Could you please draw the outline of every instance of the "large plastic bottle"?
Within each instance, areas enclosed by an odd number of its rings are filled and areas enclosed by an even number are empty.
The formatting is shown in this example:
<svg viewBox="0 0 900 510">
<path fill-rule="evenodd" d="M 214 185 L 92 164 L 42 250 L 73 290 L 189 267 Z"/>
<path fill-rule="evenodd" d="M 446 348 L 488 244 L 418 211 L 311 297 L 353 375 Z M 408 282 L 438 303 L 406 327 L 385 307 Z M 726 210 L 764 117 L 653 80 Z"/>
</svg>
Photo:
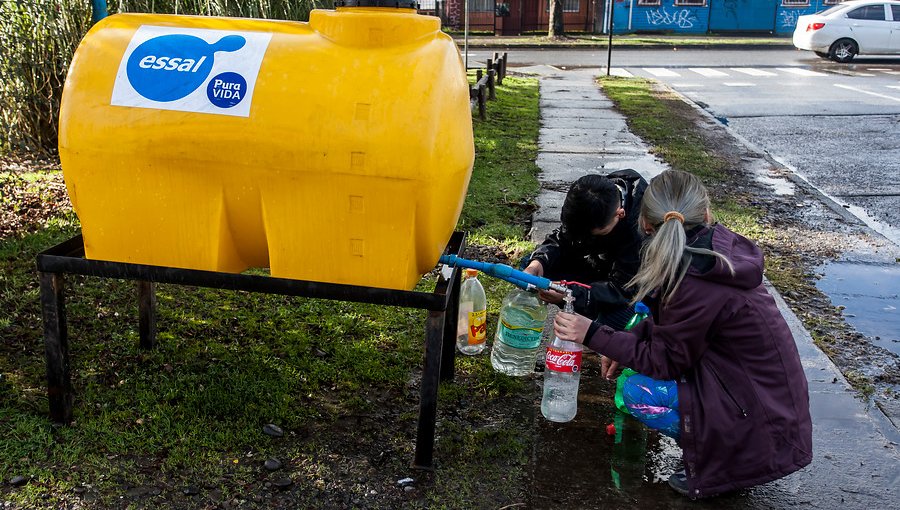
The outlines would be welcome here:
<svg viewBox="0 0 900 510">
<path fill-rule="evenodd" d="M 541 409 L 543 416 L 548 420 L 556 422 L 567 422 L 572 420 L 577 412 L 577 398 L 580 379 L 580 372 L 582 356 L 582 344 L 562 340 L 555 335 L 553 341 L 547 349 L 545 360 L 544 387 Z M 574 310 L 573 303 L 574 299 L 569 291 L 565 298 L 566 303 L 564 311 L 571 314 Z"/>
<path fill-rule="evenodd" d="M 484 350 L 486 343 L 486 297 L 484 289 L 477 277 L 478 271 L 473 269 L 465 269 L 466 279 L 461 283 L 458 313 L 457 332 L 457 347 L 460 352 L 467 355 L 475 355 L 480 353 Z"/>
<path fill-rule="evenodd" d="M 618 410 L 614 411 L 613 422 L 615 433 L 614 445 L 610 457 L 610 468 L 612 480 L 616 488 L 629 490 L 639 488 L 642 483 L 646 459 L 647 429 L 636 420 L 625 417 L 631 413 L 624 403 L 623 391 L 625 381 L 638 372 L 625 367 L 617 379 L 616 391 L 614 401 Z M 633 329 L 636 325 L 650 315 L 650 309 L 642 302 L 637 302 L 634 308 L 635 313 L 625 326 L 626 331 Z"/>
<path fill-rule="evenodd" d="M 491 364 L 496 371 L 513 376 L 523 376 L 533 373 L 536 355 L 540 347 L 544 324 L 547 318 L 547 308 L 538 298 L 537 293 L 516 288 L 505 297 L 502 303 L 499 321 L 491 353 Z"/>
<path fill-rule="evenodd" d="M 627 414 L 631 413 L 624 404 L 623 391 L 625 381 L 637 372 L 630 368 L 625 367 L 617 379 L 617 385 L 614 400 L 616 407 L 621 411 Z M 625 330 L 628 331 L 635 327 L 638 323 L 647 318 L 650 314 L 649 308 L 642 302 L 637 302 L 634 308 L 635 313 L 625 326 Z"/>
</svg>

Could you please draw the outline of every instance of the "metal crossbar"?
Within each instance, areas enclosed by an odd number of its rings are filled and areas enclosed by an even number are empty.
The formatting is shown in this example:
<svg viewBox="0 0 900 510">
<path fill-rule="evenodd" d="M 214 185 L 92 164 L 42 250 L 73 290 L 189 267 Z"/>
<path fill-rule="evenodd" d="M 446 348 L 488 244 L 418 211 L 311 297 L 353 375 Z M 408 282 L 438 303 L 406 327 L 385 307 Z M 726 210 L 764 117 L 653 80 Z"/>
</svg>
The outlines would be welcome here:
<svg viewBox="0 0 900 510">
<path fill-rule="evenodd" d="M 140 347 L 151 348 L 156 344 L 156 306 L 155 285 L 160 283 L 375 304 L 428 310 L 425 328 L 425 348 L 415 455 L 413 467 L 432 470 L 438 387 L 440 381 L 454 378 L 455 341 L 461 268 L 454 268 L 448 278 L 440 274 L 434 292 L 407 291 L 270 277 L 85 259 L 83 237 L 78 235 L 37 255 L 37 263 L 40 279 L 50 418 L 56 423 L 71 423 L 73 392 L 71 381 L 65 303 L 65 274 L 74 274 L 92 277 L 137 280 L 138 286 Z M 453 232 L 444 254 L 461 256 L 465 246 L 465 233 Z"/>
</svg>

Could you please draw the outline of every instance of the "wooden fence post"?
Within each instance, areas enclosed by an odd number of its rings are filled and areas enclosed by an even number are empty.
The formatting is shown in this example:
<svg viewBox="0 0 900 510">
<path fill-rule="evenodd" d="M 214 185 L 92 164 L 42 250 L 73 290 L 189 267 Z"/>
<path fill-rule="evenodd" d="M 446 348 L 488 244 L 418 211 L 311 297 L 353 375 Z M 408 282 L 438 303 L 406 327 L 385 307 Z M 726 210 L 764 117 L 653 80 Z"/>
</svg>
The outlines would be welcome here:
<svg viewBox="0 0 900 510">
<path fill-rule="evenodd" d="M 478 101 L 479 115 L 482 120 L 486 120 L 486 86 L 483 82 L 478 85 Z"/>
<path fill-rule="evenodd" d="M 488 69 L 487 73 L 487 77 L 488 99 L 491 100 L 496 100 L 495 89 L 495 83 L 496 69 Z"/>
</svg>

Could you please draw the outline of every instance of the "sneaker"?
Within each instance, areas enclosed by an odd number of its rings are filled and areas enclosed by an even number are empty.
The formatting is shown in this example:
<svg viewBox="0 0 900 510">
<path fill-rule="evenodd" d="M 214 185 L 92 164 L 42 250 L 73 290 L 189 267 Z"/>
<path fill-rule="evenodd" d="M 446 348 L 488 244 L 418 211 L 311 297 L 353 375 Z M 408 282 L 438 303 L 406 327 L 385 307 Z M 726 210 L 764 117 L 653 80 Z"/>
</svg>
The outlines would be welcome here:
<svg viewBox="0 0 900 510">
<path fill-rule="evenodd" d="M 681 470 L 674 473 L 668 478 L 668 483 L 670 487 L 680 494 L 685 496 L 689 496 L 689 489 L 687 483 L 685 470 L 681 468 Z"/>
</svg>

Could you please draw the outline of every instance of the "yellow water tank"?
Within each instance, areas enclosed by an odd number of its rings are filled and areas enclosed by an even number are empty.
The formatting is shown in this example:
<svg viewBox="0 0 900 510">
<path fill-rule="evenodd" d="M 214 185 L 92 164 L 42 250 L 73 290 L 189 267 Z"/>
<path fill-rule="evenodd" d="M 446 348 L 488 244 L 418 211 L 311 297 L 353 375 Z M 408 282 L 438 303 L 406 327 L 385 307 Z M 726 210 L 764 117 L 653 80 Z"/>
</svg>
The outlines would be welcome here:
<svg viewBox="0 0 900 510">
<path fill-rule="evenodd" d="M 65 84 L 60 113 L 59 149 L 67 190 L 82 224 L 87 258 L 238 273 L 252 267 L 270 267 L 272 276 L 408 290 L 436 263 L 457 222 L 471 174 L 474 152 L 467 80 L 455 42 L 440 31 L 440 20 L 405 8 L 349 7 L 311 12 L 309 23 L 246 19 L 139 14 L 114 14 L 94 26 L 77 49 Z"/>
</svg>

